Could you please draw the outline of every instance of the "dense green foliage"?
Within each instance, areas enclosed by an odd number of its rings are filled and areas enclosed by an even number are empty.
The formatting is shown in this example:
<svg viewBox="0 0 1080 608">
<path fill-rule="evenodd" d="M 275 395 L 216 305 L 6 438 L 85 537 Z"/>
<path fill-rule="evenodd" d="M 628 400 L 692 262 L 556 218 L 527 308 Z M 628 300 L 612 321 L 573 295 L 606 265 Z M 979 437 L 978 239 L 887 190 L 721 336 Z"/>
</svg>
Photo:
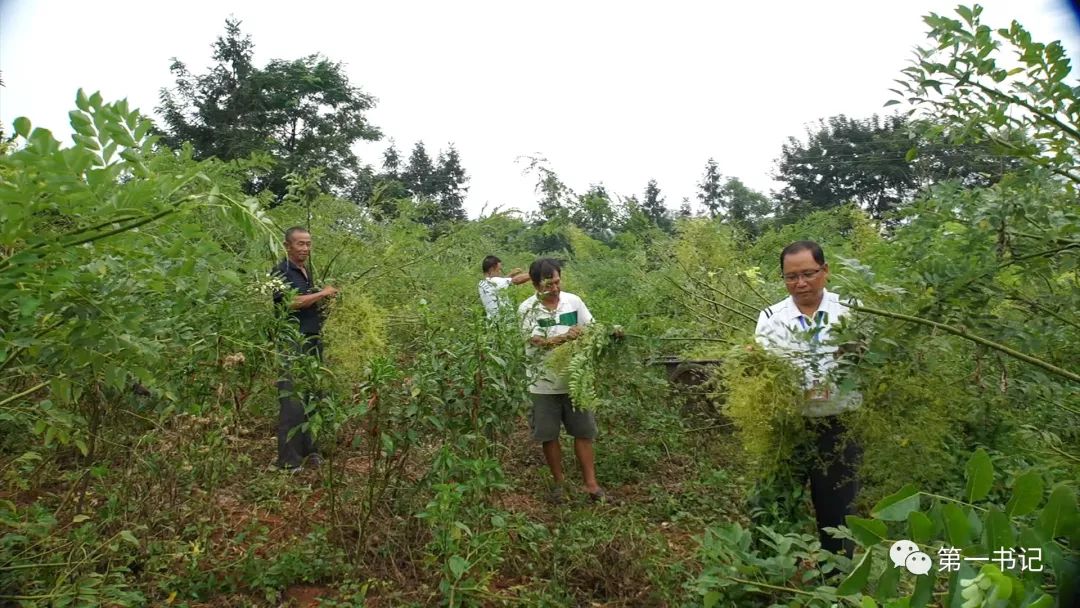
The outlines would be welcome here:
<svg viewBox="0 0 1080 608">
<path fill-rule="evenodd" d="M 800 216 L 812 211 L 826 209 L 848 202 L 855 202 L 876 218 L 884 219 L 932 185 L 953 179 L 969 187 L 984 186 L 994 183 L 1008 170 L 1017 167 L 1015 160 L 986 143 L 962 143 L 945 141 L 936 130 L 928 132 L 924 126 L 898 114 L 859 120 L 840 115 L 820 121 L 812 130 L 808 128 L 805 142 L 792 138 L 784 145 L 777 166 L 776 178 L 784 184 L 777 196 L 777 203 L 785 215 Z"/>
<path fill-rule="evenodd" d="M 227 158 L 188 144 L 170 148 L 155 140 L 150 122 L 128 106 L 78 92 L 70 146 L 19 118 L 0 158 L 0 603 L 22 606 L 279 606 L 315 591 L 328 606 L 698 606 L 1068 606 L 1080 576 L 1077 480 L 1080 476 L 1080 222 L 1074 181 L 1079 106 L 1059 46 L 1035 44 L 1018 24 L 996 32 L 979 24 L 978 9 L 960 8 L 961 21 L 931 15 L 934 43 L 905 74 L 901 90 L 912 92 L 914 141 L 990 147 L 1007 158 L 1008 172 L 985 182 L 943 181 L 880 221 L 854 203 L 789 217 L 731 178 L 708 181 L 716 217 L 670 217 L 654 181 L 641 202 L 615 197 L 599 184 L 576 194 L 539 158 L 532 161 L 541 211 L 534 217 L 498 212 L 465 222 L 458 215 L 465 173 L 452 149 L 434 163 L 419 144 L 408 162 L 389 149 L 381 183 L 358 206 L 322 181 L 333 168 L 281 175 L 281 191 L 250 187 L 266 164 L 249 150 Z M 805 491 L 787 473 L 811 458 L 801 440 L 791 368 L 749 344 L 759 309 L 784 297 L 777 253 L 796 239 L 817 239 L 828 253 L 831 289 L 858 300 L 858 311 L 840 331 L 840 341 L 862 340 L 867 350 L 843 360 L 845 385 L 863 392 L 864 406 L 850 415 L 850 432 L 864 447 L 858 512 L 836 533 L 859 544 L 855 560 L 821 551 Z M 549 476 L 527 434 L 527 357 L 518 328 L 485 320 L 477 295 L 481 259 L 494 252 L 511 269 L 546 254 L 564 259 L 563 288 L 582 297 L 601 325 L 561 353 L 577 397 L 595 410 L 602 433 L 596 447 L 598 479 L 621 504 L 591 505 L 577 493 L 559 508 L 543 502 Z M 289 476 L 271 468 L 281 341 L 297 330 L 274 312 L 267 272 L 281 255 L 281 227 L 308 225 L 316 245 L 310 263 L 317 283 L 341 288 L 326 325 L 327 359 L 291 361 L 296 384 L 313 395 L 309 424 L 326 459 L 320 468 Z M 905 537 L 936 559 L 948 548 L 982 558 L 1005 546 L 1041 551 L 1042 572 L 965 562 L 954 572 L 915 577 L 891 566 L 888 547 Z M 664 357 L 721 361 L 701 386 L 668 385 Z M 1001 72 L 1000 45 L 1018 50 L 1020 69 Z M 434 190 L 439 169 L 457 176 L 454 189 Z M 509 289 L 518 303 L 532 292 L 528 285 Z M 623 326 L 621 342 L 606 329 Z"/>
<path fill-rule="evenodd" d="M 284 196 L 287 174 L 321 169 L 323 186 L 346 195 L 364 170 L 350 147 L 357 141 L 379 139 L 380 131 L 368 123 L 365 113 L 373 107 L 376 100 L 348 82 L 343 66 L 317 54 L 294 60 L 274 60 L 261 68 L 253 64 L 254 46 L 250 38 L 242 34 L 239 21 L 231 19 L 226 22 L 226 33 L 214 43 L 214 66 L 204 75 L 191 74 L 185 64 L 176 59 L 171 67 L 177 86 L 161 91 L 162 111 L 168 131 L 167 141 L 178 147 L 182 143 L 191 143 L 198 159 L 214 157 L 227 161 L 258 156 L 266 160 L 245 179 L 245 189 L 253 194 L 265 190 Z"/>
</svg>

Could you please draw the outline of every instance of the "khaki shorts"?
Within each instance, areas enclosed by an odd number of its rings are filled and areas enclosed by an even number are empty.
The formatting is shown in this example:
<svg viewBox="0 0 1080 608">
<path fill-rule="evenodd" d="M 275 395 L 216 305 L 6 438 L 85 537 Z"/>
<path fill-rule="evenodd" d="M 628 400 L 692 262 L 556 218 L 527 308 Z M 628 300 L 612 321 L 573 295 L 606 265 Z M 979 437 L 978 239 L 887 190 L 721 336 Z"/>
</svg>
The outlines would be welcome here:
<svg viewBox="0 0 1080 608">
<path fill-rule="evenodd" d="M 568 394 L 542 394 L 530 393 L 533 404 L 530 415 L 530 425 L 533 440 L 543 442 L 557 440 L 560 434 L 561 426 L 565 425 L 567 432 L 573 437 L 583 439 L 595 439 L 598 433 L 597 425 L 594 417 L 591 412 L 575 409 Z"/>
</svg>

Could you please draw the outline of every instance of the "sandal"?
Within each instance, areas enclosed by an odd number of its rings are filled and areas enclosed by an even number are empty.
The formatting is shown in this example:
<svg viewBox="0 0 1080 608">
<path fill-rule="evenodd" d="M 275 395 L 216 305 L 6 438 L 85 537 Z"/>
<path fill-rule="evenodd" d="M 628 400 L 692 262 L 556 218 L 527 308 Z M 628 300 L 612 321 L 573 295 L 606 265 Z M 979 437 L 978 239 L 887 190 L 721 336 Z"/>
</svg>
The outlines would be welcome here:
<svg viewBox="0 0 1080 608">
<path fill-rule="evenodd" d="M 556 505 L 562 505 L 565 501 L 565 492 L 562 485 L 556 485 L 551 488 L 547 497 L 549 502 Z"/>
<path fill-rule="evenodd" d="M 615 502 L 606 492 L 602 487 L 596 492 L 592 492 L 588 493 L 590 502 L 602 504 L 612 504 Z"/>
</svg>

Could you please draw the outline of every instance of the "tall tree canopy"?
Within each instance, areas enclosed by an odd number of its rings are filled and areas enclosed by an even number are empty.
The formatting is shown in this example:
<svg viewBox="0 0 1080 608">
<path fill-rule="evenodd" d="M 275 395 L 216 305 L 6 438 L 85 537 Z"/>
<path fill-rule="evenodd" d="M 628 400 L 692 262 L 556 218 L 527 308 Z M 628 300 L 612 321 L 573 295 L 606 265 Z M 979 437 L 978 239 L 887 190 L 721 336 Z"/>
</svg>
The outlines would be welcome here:
<svg viewBox="0 0 1080 608">
<path fill-rule="evenodd" d="M 464 199 L 468 189 L 467 183 L 469 179 L 456 148 L 451 143 L 447 150 L 439 152 L 437 161 L 433 161 L 423 141 L 417 141 L 404 166 L 395 144 L 391 141 L 390 146 L 383 153 L 383 172 L 377 176 L 376 196 L 366 201 L 369 208 L 380 218 L 397 216 L 395 206 L 400 199 L 414 199 L 421 209 L 418 219 L 426 225 L 431 226 L 448 222 L 465 220 Z"/>
<path fill-rule="evenodd" d="M 853 201 L 877 218 L 882 218 L 901 205 L 911 201 L 917 193 L 930 184 L 950 179 L 960 180 L 965 186 L 985 186 L 994 182 L 1014 164 L 985 144 L 960 145 L 916 136 L 903 115 L 854 119 L 841 114 L 818 122 L 814 128 L 808 128 L 805 141 L 790 137 L 783 147 L 774 177 L 785 185 L 774 195 L 784 215 L 797 217 L 813 211 L 827 209 Z"/>
<path fill-rule="evenodd" d="M 713 158 L 709 158 L 701 181 L 698 185 L 699 188 L 698 199 L 706 209 L 711 217 L 717 217 L 721 212 L 721 175 L 719 171 L 717 162 Z"/>
<path fill-rule="evenodd" d="M 661 195 L 661 191 L 655 179 L 650 179 L 646 187 L 644 195 L 644 200 L 641 206 L 643 213 L 655 224 L 659 227 L 665 230 L 670 230 L 672 224 L 671 215 L 665 204 L 665 198 Z"/>
<path fill-rule="evenodd" d="M 383 154 L 383 164 L 384 176 L 391 179 L 398 179 L 401 166 L 401 156 L 392 137 L 388 146 Z"/>
<path fill-rule="evenodd" d="M 293 60 L 273 60 L 261 69 L 253 63 L 254 47 L 250 37 L 241 32 L 239 20 L 228 19 L 225 34 L 214 42 L 213 66 L 204 74 L 192 74 L 184 63 L 175 59 L 170 69 L 177 81 L 174 88 L 161 90 L 161 111 L 167 128 L 166 141 L 175 146 L 190 141 L 198 159 L 216 157 L 225 160 L 245 158 L 258 153 L 266 153 L 273 162 L 267 172 L 252 177 L 245 186 L 251 193 L 268 190 L 280 196 L 286 192 L 286 174 L 323 167 L 323 187 L 347 196 L 363 169 L 351 148 L 356 141 L 380 139 L 381 132 L 367 121 L 365 113 L 375 105 L 375 99 L 350 83 L 342 65 L 317 54 Z"/>
<path fill-rule="evenodd" d="M 414 146 L 406 166 L 401 175 L 402 181 L 414 197 L 433 198 L 437 191 L 437 184 L 435 167 L 430 156 L 427 152 L 423 141 L 418 141 Z"/>
<path fill-rule="evenodd" d="M 724 219 L 731 224 L 737 226 L 751 235 L 756 235 L 760 233 L 764 218 L 769 215 L 772 210 L 772 203 L 766 195 L 747 186 L 739 179 L 735 177 L 730 177 L 725 180 L 720 192 L 720 202 Z"/>
<path fill-rule="evenodd" d="M 440 219 L 452 221 L 466 220 L 466 215 L 463 205 L 465 196 L 468 190 L 466 185 L 468 179 L 457 149 L 451 144 L 446 152 L 440 152 L 435 172 L 436 188 L 435 196 L 437 196 Z"/>
<path fill-rule="evenodd" d="M 591 186 L 586 193 L 578 196 L 571 211 L 571 220 L 593 238 L 610 239 L 619 218 L 610 196 L 603 185 L 597 184 Z"/>
</svg>

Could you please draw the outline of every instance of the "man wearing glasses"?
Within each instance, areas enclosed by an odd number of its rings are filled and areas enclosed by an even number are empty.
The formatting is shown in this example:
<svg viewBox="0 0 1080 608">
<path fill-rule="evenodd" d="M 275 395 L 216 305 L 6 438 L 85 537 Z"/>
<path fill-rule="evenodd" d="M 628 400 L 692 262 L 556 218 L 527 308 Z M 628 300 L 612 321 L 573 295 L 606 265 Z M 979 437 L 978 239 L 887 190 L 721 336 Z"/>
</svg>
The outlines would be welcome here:
<svg viewBox="0 0 1080 608">
<path fill-rule="evenodd" d="M 850 557 L 853 547 L 827 535 L 822 528 L 843 526 L 845 516 L 852 513 L 852 506 L 858 490 L 856 468 L 861 450 L 850 437 L 845 437 L 842 413 L 858 407 L 862 398 L 857 392 L 840 390 L 834 377 L 838 367 L 837 358 L 842 352 L 830 341 L 830 331 L 849 310 L 836 294 L 825 289 L 829 273 L 823 249 L 814 241 L 797 241 L 784 248 L 780 256 L 781 272 L 789 297 L 760 312 L 755 333 L 756 340 L 768 350 L 789 357 L 805 374 L 806 399 L 803 412 L 814 438 L 815 458 L 809 465 L 812 498 L 822 547 L 835 553 L 844 550 Z"/>
</svg>

